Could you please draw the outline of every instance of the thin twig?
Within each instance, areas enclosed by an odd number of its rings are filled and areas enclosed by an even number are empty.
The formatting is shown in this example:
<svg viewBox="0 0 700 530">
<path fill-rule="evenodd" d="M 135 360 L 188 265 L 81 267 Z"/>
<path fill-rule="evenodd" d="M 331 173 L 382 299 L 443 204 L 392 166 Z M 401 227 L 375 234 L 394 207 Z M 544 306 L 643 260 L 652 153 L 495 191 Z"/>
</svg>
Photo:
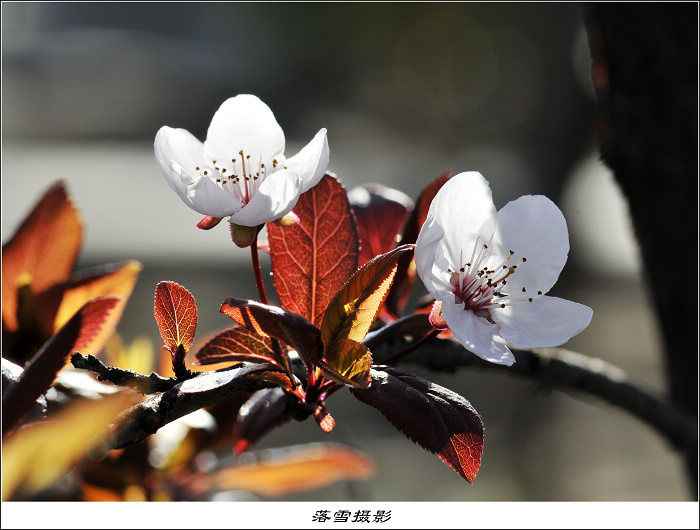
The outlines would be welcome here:
<svg viewBox="0 0 700 530">
<path fill-rule="evenodd" d="M 426 335 L 417 340 L 411 342 L 408 346 L 392 355 L 388 358 L 384 360 L 384 364 L 391 364 L 395 363 L 420 347 L 429 342 L 439 334 L 442 331 L 438 329 L 434 329 Z"/>
<path fill-rule="evenodd" d="M 172 388 L 180 382 L 174 378 L 164 378 L 153 372 L 149 376 L 133 371 L 104 365 L 102 362 L 91 354 L 86 357 L 79 353 L 74 353 L 71 358 L 71 362 L 75 368 L 87 370 L 98 374 L 98 380 L 103 381 L 107 381 L 115 385 L 134 389 L 143 394 L 150 394 L 164 392 Z"/>
<path fill-rule="evenodd" d="M 473 368 L 489 370 L 536 380 L 552 388 L 564 391 L 580 391 L 597 397 L 630 413 L 653 427 L 676 447 L 688 451 L 698 451 L 698 420 L 684 412 L 669 401 L 628 381 L 624 371 L 599 359 L 562 349 L 552 349 L 530 350 L 512 349 L 516 362 L 510 367 L 487 362 L 466 350 L 454 340 L 433 340 L 400 362 L 422 365 L 433 371 L 455 372 L 457 368 Z M 401 337 L 378 344 L 374 343 L 372 351 L 375 364 L 380 364 L 395 351 L 410 345 L 412 341 Z"/>
</svg>

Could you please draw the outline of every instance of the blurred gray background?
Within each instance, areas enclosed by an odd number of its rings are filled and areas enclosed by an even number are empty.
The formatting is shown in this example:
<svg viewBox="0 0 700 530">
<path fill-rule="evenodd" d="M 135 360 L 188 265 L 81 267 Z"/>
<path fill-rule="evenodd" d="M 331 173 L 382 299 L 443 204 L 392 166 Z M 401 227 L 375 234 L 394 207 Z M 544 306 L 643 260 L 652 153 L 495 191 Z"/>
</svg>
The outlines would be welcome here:
<svg viewBox="0 0 700 530">
<path fill-rule="evenodd" d="M 371 181 L 398 188 L 412 197 L 440 173 L 479 170 L 491 182 L 497 208 L 523 194 L 546 194 L 562 208 L 570 226 L 571 258 L 552 294 L 587 304 L 596 311 L 590 327 L 565 347 L 617 364 L 637 383 L 663 393 L 661 345 L 623 199 L 609 172 L 598 161 L 593 138 L 594 102 L 589 75 L 590 59 L 579 5 L 570 3 L 330 4 L 76 3 L 2 3 L 2 237 L 5 242 L 51 182 L 64 178 L 87 227 L 79 267 L 138 258 L 145 266 L 118 330 L 126 342 L 145 335 L 157 346 L 159 339 L 151 309 L 156 282 L 171 279 L 189 288 L 199 306 L 198 338 L 231 322 L 217 310 L 224 297 L 257 297 L 247 253 L 231 244 L 225 223 L 206 233 L 194 227 L 201 217 L 187 208 L 165 184 L 154 160 L 152 143 L 159 126 L 183 127 L 203 140 L 212 115 L 224 99 L 239 93 L 255 93 L 272 108 L 287 137 L 287 156 L 294 154 L 321 126 L 329 129 L 330 166 L 348 189 Z M 595 399 L 578 394 L 541 394 L 534 384 L 501 375 L 462 371 L 454 375 L 432 374 L 418 367 L 414 371 L 467 397 L 487 424 L 483 465 L 472 487 L 444 464 L 403 437 L 376 412 L 341 391 L 328 401 L 338 427 L 326 436 L 311 422 L 288 424 L 261 441 L 260 449 L 317 440 L 344 443 L 368 453 L 377 463 L 377 477 L 365 482 L 336 484 L 325 489 L 284 496 L 277 500 L 477 501 L 662 501 L 691 499 L 680 459 L 656 433 L 635 419 Z"/>
</svg>

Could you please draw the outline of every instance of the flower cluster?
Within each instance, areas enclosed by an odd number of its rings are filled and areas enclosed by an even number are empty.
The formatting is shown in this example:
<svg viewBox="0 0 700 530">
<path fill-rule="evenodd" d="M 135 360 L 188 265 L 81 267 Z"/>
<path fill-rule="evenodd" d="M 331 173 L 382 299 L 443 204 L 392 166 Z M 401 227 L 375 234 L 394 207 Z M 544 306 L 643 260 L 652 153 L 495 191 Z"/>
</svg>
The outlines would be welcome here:
<svg viewBox="0 0 700 530">
<path fill-rule="evenodd" d="M 451 331 L 464 347 L 488 361 L 509 365 L 515 360 L 506 343 L 527 348 L 560 345 L 587 327 L 593 312 L 588 306 L 545 295 L 553 286 L 566 262 L 569 246 L 566 222 L 558 207 L 544 196 L 523 196 L 496 212 L 488 183 L 478 172 L 465 172 L 452 177 L 435 196 L 416 242 L 415 257 L 417 272 L 428 290 L 441 305 L 438 309 Z M 168 184 L 191 209 L 216 220 L 228 216 L 231 224 L 253 227 L 282 218 L 292 210 L 301 194 L 317 184 L 327 169 L 330 153 L 324 128 L 299 153 L 287 160 L 284 155 L 285 137 L 271 110 L 257 96 L 239 95 L 225 101 L 214 115 L 204 144 L 186 130 L 162 126 L 155 138 L 155 157 Z"/>
</svg>

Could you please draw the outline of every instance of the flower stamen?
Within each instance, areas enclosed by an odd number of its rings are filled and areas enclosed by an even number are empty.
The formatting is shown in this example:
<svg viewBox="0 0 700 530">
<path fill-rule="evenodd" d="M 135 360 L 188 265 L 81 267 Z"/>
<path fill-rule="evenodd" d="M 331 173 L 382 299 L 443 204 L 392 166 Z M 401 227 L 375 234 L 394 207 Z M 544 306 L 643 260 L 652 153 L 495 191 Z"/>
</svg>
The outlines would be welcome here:
<svg viewBox="0 0 700 530">
<path fill-rule="evenodd" d="M 482 237 L 478 236 L 473 247 L 470 260 L 463 264 L 457 272 L 448 271 L 451 275 L 450 282 L 452 286 L 456 304 L 464 304 L 464 309 L 493 322 L 491 318 L 491 311 L 495 309 L 502 309 L 514 304 L 534 301 L 533 297 L 506 291 L 507 280 L 517 272 L 518 266 L 509 264 L 516 254 L 514 250 L 509 250 L 500 264 L 492 268 L 484 264 L 486 260 L 492 257 L 494 252 L 489 246 L 493 237 L 486 243 L 480 242 Z M 527 293 L 527 287 L 521 286 L 522 293 Z M 526 257 L 521 257 L 521 264 L 527 261 Z M 463 253 L 460 249 L 460 262 L 463 258 Z M 537 295 L 542 295 L 542 291 L 538 291 Z"/>
</svg>

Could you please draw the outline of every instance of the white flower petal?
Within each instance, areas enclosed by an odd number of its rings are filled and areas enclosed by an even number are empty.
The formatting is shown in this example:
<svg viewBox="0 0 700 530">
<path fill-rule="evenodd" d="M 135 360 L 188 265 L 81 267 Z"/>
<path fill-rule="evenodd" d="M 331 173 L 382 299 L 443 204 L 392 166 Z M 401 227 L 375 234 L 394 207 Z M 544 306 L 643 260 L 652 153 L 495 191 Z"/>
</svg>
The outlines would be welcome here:
<svg viewBox="0 0 700 530">
<path fill-rule="evenodd" d="M 189 207 L 202 214 L 218 217 L 230 216 L 242 207 L 242 203 L 208 178 L 195 173 L 194 170 L 202 159 L 203 145 L 190 133 L 183 129 L 175 129 L 165 126 L 158 131 L 154 144 L 154 148 L 156 159 L 168 185 L 172 188 Z M 201 166 L 202 171 L 208 166 Z"/>
<path fill-rule="evenodd" d="M 290 169 L 299 174 L 302 181 L 302 193 L 311 188 L 318 183 L 325 173 L 329 162 L 329 149 L 326 129 L 322 127 L 311 141 L 295 155 L 287 159 L 285 165 Z"/>
<path fill-rule="evenodd" d="M 417 271 L 428 291 L 439 300 L 452 291 L 448 269 L 456 270 L 464 264 L 461 260 L 467 260 L 471 254 L 479 229 L 485 220 L 496 214 L 488 183 L 479 172 L 464 172 L 450 178 L 438 192 L 431 203 L 426 221 L 422 227 L 416 242 L 415 257 Z"/>
<path fill-rule="evenodd" d="M 203 215 L 210 215 L 216 217 L 226 217 L 240 210 L 242 205 L 240 201 L 222 189 L 208 178 L 195 173 L 194 169 L 202 158 L 203 147 L 201 142 L 184 129 L 174 129 L 170 127 L 161 127 L 156 136 L 154 147 L 156 159 L 166 182 L 180 197 L 185 204 Z M 203 171 L 206 166 L 200 167 Z"/>
<path fill-rule="evenodd" d="M 498 335 L 498 326 L 490 323 L 483 318 L 477 316 L 471 311 L 465 311 L 463 304 L 455 304 L 453 300 L 443 300 L 442 313 L 452 333 L 466 349 L 488 361 L 509 366 L 515 362 L 515 358 L 507 346 L 504 339 Z"/>
<path fill-rule="evenodd" d="M 493 243 L 501 247 L 505 255 L 510 249 L 515 252 L 510 264 L 518 267 L 515 273 L 506 279 L 508 288 L 502 290 L 509 293 L 521 293 L 523 287 L 533 295 L 539 291 L 546 294 L 556 282 L 566 262 L 569 249 L 568 232 L 564 216 L 557 206 L 546 197 L 527 195 L 510 202 L 499 211 L 496 219 L 497 227 Z M 528 261 L 522 262 L 523 256 Z"/>
<path fill-rule="evenodd" d="M 207 177 L 203 177 L 188 186 L 186 203 L 193 209 L 201 214 L 216 217 L 226 217 L 236 213 L 242 208 L 243 204 L 240 200 L 226 191 L 220 186 Z"/>
<path fill-rule="evenodd" d="M 414 258 L 417 272 L 429 292 L 437 299 L 443 299 L 449 297 L 452 290 L 449 280 L 451 275 L 447 271 L 449 267 L 454 267 L 449 261 L 443 237 L 445 232 L 434 217 L 428 217 L 419 234 L 414 251 Z"/>
<path fill-rule="evenodd" d="M 154 148 L 156 159 L 168 185 L 181 196 L 186 195 L 187 185 L 193 181 L 191 174 L 202 158 L 203 152 L 203 144 L 186 130 L 163 126 L 158 130 L 154 143 Z"/>
<path fill-rule="evenodd" d="M 249 203 L 230 218 L 229 222 L 245 226 L 255 226 L 278 219 L 288 213 L 296 204 L 301 193 L 302 183 L 298 174 L 291 170 L 280 170 L 266 177 L 260 187 L 253 195 Z"/>
<path fill-rule="evenodd" d="M 460 251 L 464 252 L 461 259 L 468 260 L 480 229 L 484 221 L 496 214 L 489 184 L 479 172 L 464 172 L 454 176 L 443 185 L 434 198 L 429 209 L 428 217 L 434 217 L 438 223 L 443 228 L 446 247 L 449 249 L 453 267 L 458 268 L 464 264 L 460 262 Z"/>
<path fill-rule="evenodd" d="M 273 158 L 284 153 L 285 139 L 282 130 L 268 106 L 255 96 L 246 94 L 241 94 L 226 100 L 215 113 L 210 124 L 204 144 L 204 151 L 208 164 L 213 160 L 218 160 L 228 164 L 232 158 L 236 158 L 240 150 L 253 157 L 253 163 L 259 163 L 258 157 L 262 156 L 262 162 L 270 166 Z"/>
<path fill-rule="evenodd" d="M 500 334 L 509 342 L 519 347 L 527 348 L 559 346 L 585 329 L 589 325 L 594 311 L 588 306 L 556 297 L 544 296 L 529 303 L 492 311 L 492 317 L 500 326 Z"/>
</svg>

